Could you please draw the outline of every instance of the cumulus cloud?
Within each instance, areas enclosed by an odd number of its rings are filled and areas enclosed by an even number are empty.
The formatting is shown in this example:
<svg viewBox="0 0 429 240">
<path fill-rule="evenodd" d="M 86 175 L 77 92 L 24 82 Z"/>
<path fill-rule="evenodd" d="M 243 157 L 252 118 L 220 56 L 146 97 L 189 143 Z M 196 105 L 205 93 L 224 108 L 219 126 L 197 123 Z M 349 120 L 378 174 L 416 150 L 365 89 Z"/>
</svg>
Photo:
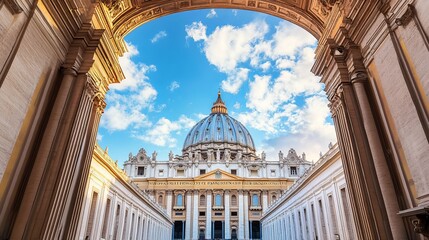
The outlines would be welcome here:
<svg viewBox="0 0 429 240">
<path fill-rule="evenodd" d="M 169 90 L 172 92 L 178 88 L 180 87 L 180 85 L 177 81 L 173 81 L 169 86 Z"/>
<path fill-rule="evenodd" d="M 176 121 L 172 121 L 164 117 L 158 120 L 158 122 L 149 130 L 143 135 L 135 136 L 138 138 L 149 143 L 159 146 L 166 147 L 164 146 L 172 147 L 176 146 L 177 141 L 173 134 L 181 131 L 182 130 L 191 128 L 197 122 L 183 115 Z"/>
<path fill-rule="evenodd" d="M 310 70 L 314 62 L 314 53 L 317 40 L 305 30 L 284 20 L 274 27 L 274 33 L 270 35 L 269 27 L 264 21 L 256 20 L 240 27 L 228 25 L 218 26 L 212 33 L 207 33 L 207 28 L 202 22 L 194 23 L 190 26 L 186 26 L 187 37 L 204 43 L 201 46 L 208 62 L 216 67 L 218 71 L 226 75 L 226 79 L 221 81 L 221 86 L 224 91 L 234 94 L 238 93 L 244 84 L 248 84 L 244 111 L 231 113 L 242 123 L 252 128 L 262 131 L 265 135 L 264 147 L 268 147 L 266 152 L 274 156 L 279 149 L 286 151 L 291 147 L 305 149 L 308 157 L 317 158 L 320 151 L 327 148 L 328 142 L 335 142 L 335 132 L 332 124 L 329 120 L 329 114 L 326 97 L 323 92 L 323 85 L 319 82 L 319 78 L 313 75 Z"/>
<path fill-rule="evenodd" d="M 191 38 L 195 41 L 206 40 L 207 38 L 206 32 L 207 28 L 205 25 L 200 22 L 194 22 L 190 25 L 186 25 L 185 28 L 185 30 L 187 34 L 187 38 Z"/>
<path fill-rule="evenodd" d="M 238 28 L 230 25 L 226 25 L 221 27 L 217 27 L 211 35 L 207 39 L 205 42 L 204 49 L 206 56 L 209 62 L 214 65 L 222 72 L 229 72 L 235 69 L 239 63 L 246 62 L 250 57 L 254 44 L 263 40 L 263 38 L 269 29 L 268 25 L 262 21 L 255 21 Z"/>
<path fill-rule="evenodd" d="M 148 118 L 142 111 L 153 111 L 155 108 L 155 101 L 158 94 L 156 90 L 150 83 L 147 74 L 151 71 L 155 71 L 156 67 L 154 65 L 149 66 L 143 63 L 137 62 L 131 58 L 138 55 L 138 50 L 134 45 L 127 43 L 128 52 L 124 54 L 124 56 L 119 59 L 125 78 L 120 84 L 113 84 L 110 86 L 111 90 L 106 97 L 107 107 L 101 119 L 100 125 L 111 132 L 125 130 L 129 128 L 138 129 L 138 128 L 147 127 L 152 125 Z"/>
<path fill-rule="evenodd" d="M 159 40 L 167 36 L 167 33 L 165 31 L 161 31 L 157 33 L 151 40 L 152 43 L 155 43 Z"/>
<path fill-rule="evenodd" d="M 140 86 L 146 84 L 148 79 L 147 74 L 152 71 L 156 71 L 156 67 L 153 65 L 147 65 L 143 63 L 136 62 L 131 59 L 139 54 L 137 49 L 133 44 L 127 43 L 128 52 L 125 53 L 124 56 L 119 58 L 119 62 L 126 78 L 120 83 L 110 84 L 109 88 L 113 90 L 120 90 L 118 91 L 127 90 L 136 90 Z"/>
<path fill-rule="evenodd" d="M 239 102 L 234 102 L 236 103 L 232 106 L 236 109 L 240 109 L 241 105 Z"/>
<path fill-rule="evenodd" d="M 206 16 L 208 18 L 212 18 L 217 16 L 217 14 L 215 10 L 213 9 L 212 8 Z"/>
<path fill-rule="evenodd" d="M 222 81 L 221 84 L 223 91 L 235 94 L 238 93 L 239 90 L 242 84 L 246 81 L 248 77 L 249 69 L 243 68 L 238 68 L 228 72 L 227 79 Z"/>
</svg>

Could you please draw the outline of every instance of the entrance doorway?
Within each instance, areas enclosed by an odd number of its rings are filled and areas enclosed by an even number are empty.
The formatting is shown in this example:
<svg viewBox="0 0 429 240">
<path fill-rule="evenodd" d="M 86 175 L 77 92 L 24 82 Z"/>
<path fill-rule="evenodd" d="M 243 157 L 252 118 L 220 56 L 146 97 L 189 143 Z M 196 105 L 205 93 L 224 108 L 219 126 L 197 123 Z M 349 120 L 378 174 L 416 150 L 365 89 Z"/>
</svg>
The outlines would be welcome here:
<svg viewBox="0 0 429 240">
<path fill-rule="evenodd" d="M 176 240 L 184 240 L 185 238 L 185 230 L 184 232 L 185 226 L 185 221 L 176 221 L 174 222 L 174 226 L 173 239 Z"/>
<path fill-rule="evenodd" d="M 261 239 L 261 226 L 260 221 L 250 221 L 250 239 L 254 240 L 258 240 Z"/>
<path fill-rule="evenodd" d="M 213 238 L 215 239 L 219 239 L 219 240 L 224 238 L 224 234 L 223 223 L 222 221 L 214 221 L 213 226 Z"/>
<path fill-rule="evenodd" d="M 236 229 L 232 229 L 231 234 L 231 240 L 237 240 L 237 230 Z"/>
</svg>

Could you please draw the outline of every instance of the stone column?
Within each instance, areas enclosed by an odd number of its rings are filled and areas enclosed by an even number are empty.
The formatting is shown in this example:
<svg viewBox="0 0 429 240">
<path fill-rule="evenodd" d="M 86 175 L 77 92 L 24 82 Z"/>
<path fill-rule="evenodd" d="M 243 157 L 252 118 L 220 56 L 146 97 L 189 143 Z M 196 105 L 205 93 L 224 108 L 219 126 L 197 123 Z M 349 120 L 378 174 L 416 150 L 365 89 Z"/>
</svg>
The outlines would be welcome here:
<svg viewBox="0 0 429 240">
<path fill-rule="evenodd" d="M 268 197 L 267 193 L 268 194 L 266 190 L 262 191 L 262 208 L 264 212 L 268 207 Z"/>
<path fill-rule="evenodd" d="M 198 190 L 194 190 L 193 194 L 193 212 L 192 231 L 192 238 L 193 240 L 197 240 L 199 236 L 199 208 L 198 210 L 199 204 L 199 192 Z"/>
<path fill-rule="evenodd" d="M 349 194 L 356 225 L 358 238 L 370 239 L 375 238 L 389 239 L 394 238 L 401 239 L 408 238 L 401 218 L 396 214 L 399 210 L 398 200 L 394 188 L 391 174 L 387 164 L 380 138 L 375 122 L 365 84 L 367 80 L 366 73 L 359 47 L 349 41 L 349 49 L 337 46 L 332 53 L 340 73 L 340 82 L 335 92 L 328 93 L 331 102 L 330 106 L 336 128 L 339 147 L 342 157 Z M 350 67 L 354 73 L 349 73 Z M 389 220 L 386 224 L 385 218 Z"/>
<path fill-rule="evenodd" d="M 238 239 L 243 239 L 245 238 L 244 233 L 244 212 L 243 195 L 243 191 L 241 190 L 239 190 L 238 199 L 239 206 L 238 219 Z"/>
<path fill-rule="evenodd" d="M 207 203 L 206 212 L 206 229 L 205 234 L 206 239 L 211 239 L 212 223 L 211 214 L 212 216 L 212 192 L 209 190 L 208 189 L 206 196 L 206 205 Z"/>
<path fill-rule="evenodd" d="M 400 210 L 394 186 L 383 150 L 384 148 L 381 143 L 377 128 L 374 119 L 366 90 L 365 84 L 369 81 L 365 72 L 357 72 L 352 75 L 352 81 L 353 87 L 356 93 L 356 97 L 359 103 L 360 110 L 362 115 L 363 122 L 372 156 L 378 180 L 383 197 L 384 203 L 386 207 L 389 223 L 391 227 L 392 233 L 395 239 L 406 239 L 407 237 L 402 218 L 397 214 Z"/>
<path fill-rule="evenodd" d="M 243 201 L 244 219 L 244 237 L 245 239 L 249 239 L 249 219 L 248 215 L 249 211 L 248 197 L 249 193 L 248 191 L 244 191 L 243 196 Z"/>
<path fill-rule="evenodd" d="M 169 217 L 172 217 L 172 206 L 173 208 L 172 201 L 172 192 L 173 191 L 169 190 L 165 193 L 167 193 L 166 206 L 166 210 Z"/>
<path fill-rule="evenodd" d="M 192 215 L 192 193 L 191 191 L 187 191 L 186 194 L 186 218 L 185 235 L 185 239 L 191 239 L 191 231 L 192 221 L 191 223 Z"/>
<path fill-rule="evenodd" d="M 231 238 L 230 216 L 230 194 L 229 190 L 225 190 L 224 197 L 225 209 L 224 213 L 225 211 L 225 239 L 229 239 Z"/>
<path fill-rule="evenodd" d="M 64 72 L 59 78 L 59 86 L 54 103 L 49 111 L 49 116 L 46 127 L 40 136 L 38 147 L 30 157 L 34 167 L 28 177 L 28 181 L 22 196 L 22 203 L 17 214 L 14 228 L 10 236 L 11 239 L 31 239 L 35 237 L 45 239 L 65 239 L 67 235 L 71 237 L 75 236 L 87 181 L 92 153 L 95 142 L 99 118 L 104 106 L 103 95 L 97 93 L 98 89 L 94 81 L 88 74 L 93 62 L 93 56 L 100 40 L 103 30 L 94 30 L 89 23 L 84 23 L 75 35 L 74 39 L 71 44 L 63 66 Z"/>
</svg>

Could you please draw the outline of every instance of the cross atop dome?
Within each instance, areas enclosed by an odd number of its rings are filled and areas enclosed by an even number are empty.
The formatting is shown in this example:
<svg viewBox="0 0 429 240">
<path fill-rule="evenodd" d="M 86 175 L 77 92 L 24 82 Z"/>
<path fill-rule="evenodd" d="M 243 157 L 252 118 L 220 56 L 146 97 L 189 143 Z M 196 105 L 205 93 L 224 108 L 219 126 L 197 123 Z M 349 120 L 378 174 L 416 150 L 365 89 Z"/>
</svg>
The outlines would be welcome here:
<svg viewBox="0 0 429 240">
<path fill-rule="evenodd" d="M 217 100 L 213 103 L 211 110 L 212 115 L 214 113 L 228 114 L 227 112 L 227 108 L 225 104 L 222 100 L 220 91 L 218 91 L 218 96 Z"/>
</svg>

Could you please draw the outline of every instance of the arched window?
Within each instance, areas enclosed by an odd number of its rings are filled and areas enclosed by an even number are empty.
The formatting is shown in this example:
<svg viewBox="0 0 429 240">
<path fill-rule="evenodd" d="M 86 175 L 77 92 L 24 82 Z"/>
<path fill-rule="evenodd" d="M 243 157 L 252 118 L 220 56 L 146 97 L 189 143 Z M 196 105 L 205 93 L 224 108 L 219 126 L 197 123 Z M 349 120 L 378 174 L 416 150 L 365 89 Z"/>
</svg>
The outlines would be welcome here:
<svg viewBox="0 0 429 240">
<path fill-rule="evenodd" d="M 253 194 L 252 197 L 252 206 L 259 206 L 259 198 L 257 194 Z"/>
<path fill-rule="evenodd" d="M 176 206 L 183 206 L 183 198 L 182 194 L 178 194 L 176 198 Z"/>
<path fill-rule="evenodd" d="M 276 200 L 276 195 L 272 195 L 272 202 L 275 202 Z"/>
<path fill-rule="evenodd" d="M 158 204 L 162 205 L 163 203 L 163 196 L 161 195 L 159 195 L 158 200 Z"/>
<path fill-rule="evenodd" d="M 206 203 L 206 199 L 205 195 L 201 195 L 200 198 L 200 206 L 205 206 Z"/>
<path fill-rule="evenodd" d="M 232 206 L 236 206 L 237 204 L 237 199 L 236 195 L 232 195 L 231 198 L 231 204 Z"/>
<path fill-rule="evenodd" d="M 222 204 L 222 198 L 220 194 L 216 194 L 215 199 L 215 206 L 221 206 Z"/>
</svg>

